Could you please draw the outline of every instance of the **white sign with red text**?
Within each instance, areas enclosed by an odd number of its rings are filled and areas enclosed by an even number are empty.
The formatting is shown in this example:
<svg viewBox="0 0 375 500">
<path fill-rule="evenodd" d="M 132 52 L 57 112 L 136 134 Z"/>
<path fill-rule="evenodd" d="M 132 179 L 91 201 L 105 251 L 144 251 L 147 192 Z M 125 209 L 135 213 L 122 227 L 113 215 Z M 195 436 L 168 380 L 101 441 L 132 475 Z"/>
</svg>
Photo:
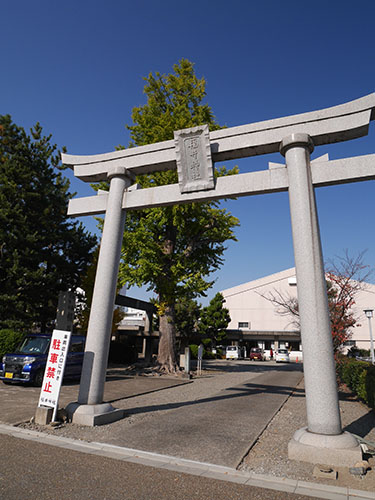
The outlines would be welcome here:
<svg viewBox="0 0 375 500">
<path fill-rule="evenodd" d="M 57 408 L 62 381 L 68 352 L 71 333 L 70 331 L 54 330 L 52 336 L 42 386 L 38 406 L 44 406 Z"/>
</svg>

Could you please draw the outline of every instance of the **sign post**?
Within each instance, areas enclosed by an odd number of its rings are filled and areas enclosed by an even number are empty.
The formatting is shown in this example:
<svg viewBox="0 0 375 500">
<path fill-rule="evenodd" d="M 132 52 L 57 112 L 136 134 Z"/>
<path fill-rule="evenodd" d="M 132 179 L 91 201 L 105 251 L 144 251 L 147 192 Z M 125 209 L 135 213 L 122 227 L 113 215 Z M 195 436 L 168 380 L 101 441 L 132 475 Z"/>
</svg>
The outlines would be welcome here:
<svg viewBox="0 0 375 500">
<path fill-rule="evenodd" d="M 52 336 L 41 390 L 39 400 L 38 407 L 46 407 L 53 408 L 52 422 L 55 420 L 64 371 L 69 347 L 71 332 L 62 330 L 54 330 Z"/>
<path fill-rule="evenodd" d="M 203 356 L 204 348 L 203 344 L 200 344 L 198 348 L 198 365 L 197 369 L 198 375 L 201 375 L 202 365 L 202 360 Z"/>
</svg>

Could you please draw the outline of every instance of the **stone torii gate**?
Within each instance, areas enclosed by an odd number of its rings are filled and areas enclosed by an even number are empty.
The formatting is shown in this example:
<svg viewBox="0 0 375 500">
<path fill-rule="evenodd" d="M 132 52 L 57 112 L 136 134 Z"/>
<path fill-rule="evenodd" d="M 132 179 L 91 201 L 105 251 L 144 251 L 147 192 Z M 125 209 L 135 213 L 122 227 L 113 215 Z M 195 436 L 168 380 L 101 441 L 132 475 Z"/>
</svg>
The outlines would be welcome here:
<svg viewBox="0 0 375 500">
<path fill-rule="evenodd" d="M 284 191 L 289 191 L 290 208 L 297 280 L 302 343 L 304 352 L 304 370 L 308 427 L 297 431 L 289 444 L 289 458 L 333 465 L 352 465 L 362 457 L 361 449 L 356 439 L 350 434 L 342 431 L 338 399 L 328 305 L 319 228 L 313 187 L 375 179 L 375 154 L 331 161 L 325 156 L 310 162 L 310 154 L 316 146 L 358 138 L 367 134 L 370 120 L 375 119 L 375 93 L 342 105 L 317 111 L 216 131 L 209 133 L 207 125 L 176 132 L 174 140 L 93 156 L 62 155 L 63 163 L 73 168 L 76 177 L 86 182 L 110 180 L 109 193 L 70 200 L 68 216 L 105 214 L 105 218 L 87 338 L 78 402 L 67 406 L 74 422 L 86 425 L 96 425 L 113 421 L 123 416 L 123 412 L 103 402 L 103 395 L 118 270 L 126 210 L 130 210 Z M 268 170 L 241 174 L 214 179 L 212 166 L 213 162 L 279 152 L 284 156 L 286 165 L 270 163 Z M 142 189 L 132 184 L 135 175 L 177 168 L 179 175 L 179 184 Z"/>
</svg>

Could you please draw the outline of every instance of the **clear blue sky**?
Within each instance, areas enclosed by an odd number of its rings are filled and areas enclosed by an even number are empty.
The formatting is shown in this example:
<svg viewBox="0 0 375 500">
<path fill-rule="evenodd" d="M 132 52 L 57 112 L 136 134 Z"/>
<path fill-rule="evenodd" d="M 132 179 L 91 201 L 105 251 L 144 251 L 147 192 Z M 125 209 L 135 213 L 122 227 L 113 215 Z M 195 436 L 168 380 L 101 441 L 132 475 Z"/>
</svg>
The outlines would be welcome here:
<svg viewBox="0 0 375 500">
<path fill-rule="evenodd" d="M 140 0 L 136 1 L 56 0 L 20 0 L 12 2 L 2 2 L 0 24 L 1 53 L 0 114 L 12 114 L 14 122 L 28 129 L 38 120 L 60 147 L 66 146 L 69 153 L 86 155 L 111 151 L 119 144 L 127 145 L 130 140 L 124 124 L 131 124 L 131 109 L 145 103 L 142 78 L 150 72 L 168 73 L 182 56 L 194 62 L 197 75 L 206 77 L 208 101 L 220 123 L 229 127 L 318 109 L 343 103 L 375 91 L 375 40 L 374 35 L 375 1 L 338 0 L 307 2 L 298 1 L 192 0 L 188 2 Z M 224 265 L 209 296 L 217 291 L 294 266 L 287 193 L 241 198 L 224 204 L 240 220 L 241 226 L 237 231 L 238 243 L 229 243 Z M 366 262 L 373 267 L 375 262 L 375 185 L 372 181 L 318 189 L 317 194 L 324 258 L 329 259 L 347 249 L 353 254 L 367 249 Z M 313 157 L 329 152 L 331 159 L 375 153 L 375 129 L 372 121 L 369 136 L 354 141 L 317 148 Z M 280 154 L 242 160 L 239 164 L 241 171 L 265 169 L 268 161 L 282 161 Z M 73 190 L 80 196 L 91 195 L 91 188 L 71 176 Z M 83 221 L 92 232 L 96 222 L 89 216 Z M 143 291 L 134 295 L 146 298 Z"/>
</svg>

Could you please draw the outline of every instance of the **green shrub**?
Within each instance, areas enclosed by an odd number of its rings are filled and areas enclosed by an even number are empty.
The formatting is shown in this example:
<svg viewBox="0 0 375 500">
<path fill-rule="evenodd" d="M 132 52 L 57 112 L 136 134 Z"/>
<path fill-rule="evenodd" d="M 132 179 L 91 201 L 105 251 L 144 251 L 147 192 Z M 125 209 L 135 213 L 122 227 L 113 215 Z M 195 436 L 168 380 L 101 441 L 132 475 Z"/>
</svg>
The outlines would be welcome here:
<svg viewBox="0 0 375 500">
<path fill-rule="evenodd" d="M 195 344 L 190 344 L 189 346 L 191 354 L 191 359 L 197 359 L 198 357 L 198 348 L 199 346 Z M 203 352 L 203 359 L 216 359 L 216 355 L 211 352 L 212 351 L 207 351 L 204 347 Z"/>
<path fill-rule="evenodd" d="M 339 379 L 343 382 L 370 407 L 375 409 L 375 366 L 365 362 L 354 359 L 349 359 L 341 357 L 337 364 L 337 372 Z"/>
<path fill-rule="evenodd" d="M 18 344 L 23 340 L 24 334 L 18 332 L 11 329 L 2 329 L 0 332 L 0 360 L 4 354 L 9 353 L 14 351 Z"/>
<path fill-rule="evenodd" d="M 194 344 L 190 344 L 189 346 L 191 354 L 191 359 L 197 359 L 198 355 L 198 345 Z"/>
</svg>

